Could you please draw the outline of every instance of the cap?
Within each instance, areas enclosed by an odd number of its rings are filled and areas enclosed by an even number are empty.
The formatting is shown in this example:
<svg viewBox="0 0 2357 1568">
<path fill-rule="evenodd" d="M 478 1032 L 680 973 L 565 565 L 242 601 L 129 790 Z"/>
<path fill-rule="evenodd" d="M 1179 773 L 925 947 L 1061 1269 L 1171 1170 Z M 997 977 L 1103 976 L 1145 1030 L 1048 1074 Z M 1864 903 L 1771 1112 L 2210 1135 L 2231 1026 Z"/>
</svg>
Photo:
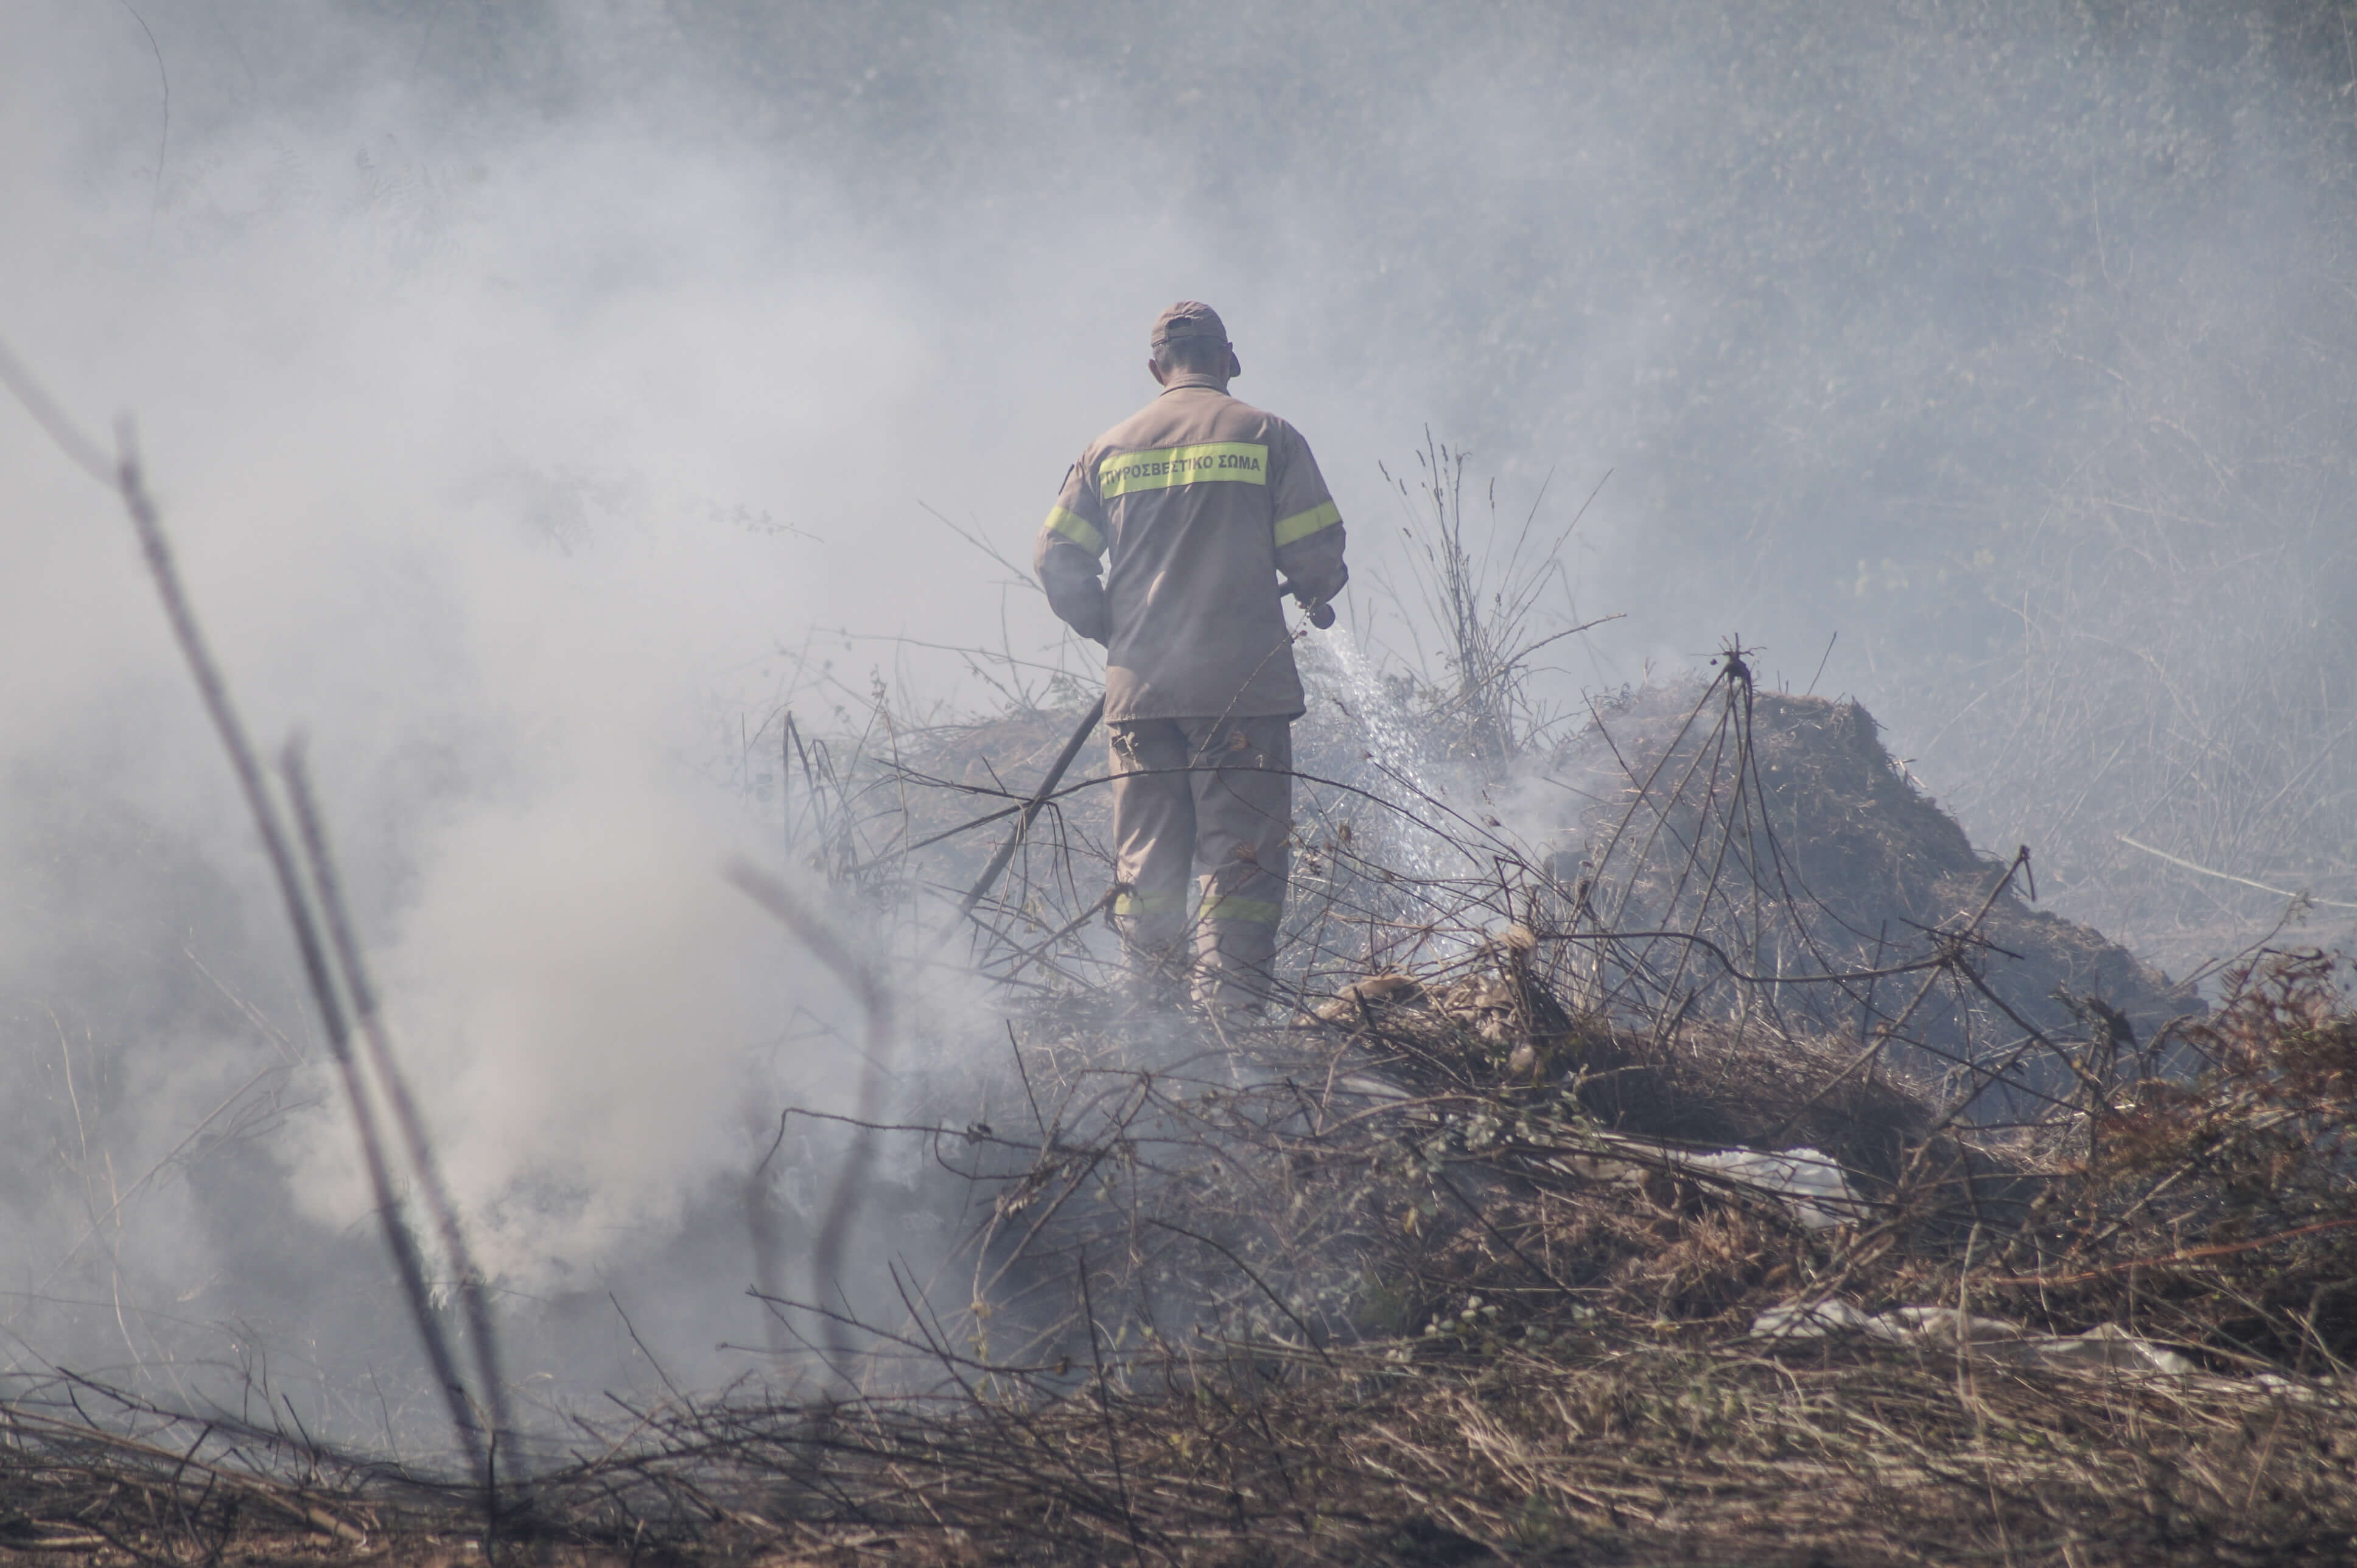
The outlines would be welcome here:
<svg viewBox="0 0 2357 1568">
<path fill-rule="evenodd" d="M 1187 300 L 1177 303 L 1163 311 L 1154 324 L 1149 338 L 1149 347 L 1157 347 L 1172 339 L 1185 338 L 1206 338 L 1223 342 L 1227 340 L 1226 329 L 1218 313 L 1210 306 L 1199 301 Z"/>
</svg>

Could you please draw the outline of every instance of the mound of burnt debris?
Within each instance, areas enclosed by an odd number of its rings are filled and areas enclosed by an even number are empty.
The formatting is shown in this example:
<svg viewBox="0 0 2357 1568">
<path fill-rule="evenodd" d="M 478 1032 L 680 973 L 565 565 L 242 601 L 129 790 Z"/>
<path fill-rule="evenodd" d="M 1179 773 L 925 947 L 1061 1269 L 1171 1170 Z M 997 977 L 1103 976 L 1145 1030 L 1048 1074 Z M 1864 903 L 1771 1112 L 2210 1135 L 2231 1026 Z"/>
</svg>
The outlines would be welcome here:
<svg viewBox="0 0 2357 1568">
<path fill-rule="evenodd" d="M 2035 865 L 2027 847 L 2001 859 L 1984 854 L 1891 757 L 1863 704 L 1754 690 L 1748 680 L 1722 678 L 1637 691 L 1608 709 L 1543 770 L 1557 803 L 1546 867 L 1564 894 L 1566 924 L 1650 946 L 1636 963 L 1653 977 L 1658 1004 L 1696 1015 L 1730 1016 L 1765 1004 L 1788 1026 L 1820 1036 L 1885 1028 L 1898 1036 L 1890 1058 L 1952 1080 L 2004 1062 L 1975 1115 L 2019 1114 L 2072 1077 L 2056 1038 L 2095 1031 L 2105 1053 L 2165 1051 L 2170 1023 L 2202 1012 L 2198 996 L 2095 930 L 2035 907 Z M 1893 970 L 1895 957 L 1929 947 L 1953 955 L 1938 983 L 1925 987 Z"/>
</svg>

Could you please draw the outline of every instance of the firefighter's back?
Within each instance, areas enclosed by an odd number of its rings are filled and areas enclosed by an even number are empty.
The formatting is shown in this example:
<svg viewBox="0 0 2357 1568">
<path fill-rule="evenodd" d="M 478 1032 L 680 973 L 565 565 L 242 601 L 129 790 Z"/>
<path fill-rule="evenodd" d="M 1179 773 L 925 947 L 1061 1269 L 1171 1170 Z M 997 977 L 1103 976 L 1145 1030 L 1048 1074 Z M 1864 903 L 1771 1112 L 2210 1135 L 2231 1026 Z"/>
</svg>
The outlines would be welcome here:
<svg viewBox="0 0 2357 1568">
<path fill-rule="evenodd" d="M 1275 508 L 1301 442 L 1286 422 L 1212 388 L 1179 385 L 1100 438 L 1089 454 L 1108 524 L 1107 596 L 1113 636 L 1108 651 L 1108 713 L 1116 717 L 1296 715 L 1304 706 L 1275 586 Z"/>
</svg>

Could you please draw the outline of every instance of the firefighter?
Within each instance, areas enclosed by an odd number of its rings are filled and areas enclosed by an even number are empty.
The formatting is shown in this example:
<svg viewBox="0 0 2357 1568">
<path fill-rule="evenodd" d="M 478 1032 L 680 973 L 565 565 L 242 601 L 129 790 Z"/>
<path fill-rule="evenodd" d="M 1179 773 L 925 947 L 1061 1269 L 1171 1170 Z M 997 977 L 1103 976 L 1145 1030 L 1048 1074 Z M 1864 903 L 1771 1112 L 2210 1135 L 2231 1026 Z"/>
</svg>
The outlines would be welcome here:
<svg viewBox="0 0 2357 1568">
<path fill-rule="evenodd" d="M 1306 709 L 1278 587 L 1280 575 L 1305 609 L 1321 607 L 1343 587 L 1345 529 L 1306 441 L 1288 423 L 1227 395 L 1241 366 L 1217 312 L 1189 300 L 1164 310 L 1150 331 L 1148 371 L 1164 390 L 1150 404 L 1093 442 L 1072 467 L 1038 537 L 1034 566 L 1055 612 L 1079 634 L 1107 646 L 1105 719 L 1111 737 L 1117 894 L 1114 912 L 1135 974 L 1146 990 L 1175 994 L 1191 976 L 1196 999 L 1220 1011 L 1255 1013 L 1273 993 L 1272 966 L 1286 885 L 1292 793 L 1290 725 Z"/>
</svg>

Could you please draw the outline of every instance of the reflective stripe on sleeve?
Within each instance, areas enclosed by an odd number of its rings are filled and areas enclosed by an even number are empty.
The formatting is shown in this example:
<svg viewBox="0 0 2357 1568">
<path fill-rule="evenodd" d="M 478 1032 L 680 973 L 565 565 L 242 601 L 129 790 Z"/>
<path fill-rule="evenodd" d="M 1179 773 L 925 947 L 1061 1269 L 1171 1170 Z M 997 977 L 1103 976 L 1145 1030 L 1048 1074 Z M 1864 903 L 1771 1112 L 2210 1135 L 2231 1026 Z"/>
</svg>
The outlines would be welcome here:
<svg viewBox="0 0 2357 1568">
<path fill-rule="evenodd" d="M 1274 926 L 1279 922 L 1283 908 L 1279 902 L 1227 895 L 1211 894 L 1204 897 L 1198 917 L 1203 919 L 1220 919 Z"/>
<path fill-rule="evenodd" d="M 1050 510 L 1044 526 L 1049 530 L 1067 538 L 1093 554 L 1102 553 L 1104 548 L 1104 539 L 1099 530 L 1083 518 L 1058 505 Z"/>
<path fill-rule="evenodd" d="M 1165 489 L 1204 482 L 1226 481 L 1266 485 L 1268 447 L 1255 443 L 1210 443 L 1169 448 L 1119 454 L 1103 458 L 1098 471 L 1098 494 L 1106 500 L 1135 491 Z"/>
<path fill-rule="evenodd" d="M 1281 548 L 1340 521 L 1338 506 L 1330 499 L 1308 510 L 1277 521 L 1274 529 L 1274 544 Z"/>
</svg>

